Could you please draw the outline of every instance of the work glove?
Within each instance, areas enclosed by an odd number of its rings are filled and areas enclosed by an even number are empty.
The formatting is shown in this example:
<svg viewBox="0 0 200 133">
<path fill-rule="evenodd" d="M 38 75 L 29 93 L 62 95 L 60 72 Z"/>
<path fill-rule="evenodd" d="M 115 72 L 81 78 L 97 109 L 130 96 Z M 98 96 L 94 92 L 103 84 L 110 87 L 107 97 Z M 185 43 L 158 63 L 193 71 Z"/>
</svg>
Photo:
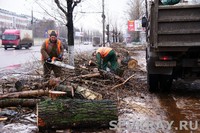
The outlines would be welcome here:
<svg viewBox="0 0 200 133">
<path fill-rule="evenodd" d="M 49 59 L 48 57 L 46 61 L 48 62 L 52 62 L 52 60 L 49 56 Z"/>
<path fill-rule="evenodd" d="M 58 54 L 58 59 L 62 61 L 63 59 L 63 55 L 61 53 L 59 56 Z"/>
</svg>

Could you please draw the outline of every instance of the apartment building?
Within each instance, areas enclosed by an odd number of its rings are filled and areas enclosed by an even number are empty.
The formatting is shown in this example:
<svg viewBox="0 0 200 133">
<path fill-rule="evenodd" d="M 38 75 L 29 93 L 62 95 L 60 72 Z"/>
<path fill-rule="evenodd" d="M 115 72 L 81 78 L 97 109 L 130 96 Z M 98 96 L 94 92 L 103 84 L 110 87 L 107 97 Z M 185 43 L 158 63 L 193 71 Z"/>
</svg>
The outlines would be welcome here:
<svg viewBox="0 0 200 133">
<path fill-rule="evenodd" d="M 0 9 L 0 29 L 10 28 L 19 29 L 27 29 L 31 24 L 31 16 L 24 15 L 20 15 L 13 12 L 8 11 L 3 9 Z"/>
</svg>

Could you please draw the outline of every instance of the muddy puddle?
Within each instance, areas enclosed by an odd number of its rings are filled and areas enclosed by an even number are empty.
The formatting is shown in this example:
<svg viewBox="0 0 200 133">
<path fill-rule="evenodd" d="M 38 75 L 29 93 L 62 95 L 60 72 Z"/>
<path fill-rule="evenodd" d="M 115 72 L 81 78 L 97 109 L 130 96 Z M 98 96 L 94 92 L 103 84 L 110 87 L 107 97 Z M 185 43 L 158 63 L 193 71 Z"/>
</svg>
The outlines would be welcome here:
<svg viewBox="0 0 200 133">
<path fill-rule="evenodd" d="M 161 133 L 159 132 L 166 133 L 199 133 L 200 131 L 200 127 L 199 129 L 200 124 L 199 122 L 200 118 L 199 111 L 200 101 L 199 99 L 200 97 L 193 94 L 188 94 L 187 96 L 172 94 L 147 94 L 146 96 L 137 98 L 133 97 L 130 97 L 123 99 L 123 101 L 126 107 L 122 111 L 124 112 L 123 113 L 120 117 L 119 121 L 121 121 L 121 130 L 120 128 L 118 132 L 137 133 Z M 127 121 L 124 124 L 123 121 Z"/>
</svg>

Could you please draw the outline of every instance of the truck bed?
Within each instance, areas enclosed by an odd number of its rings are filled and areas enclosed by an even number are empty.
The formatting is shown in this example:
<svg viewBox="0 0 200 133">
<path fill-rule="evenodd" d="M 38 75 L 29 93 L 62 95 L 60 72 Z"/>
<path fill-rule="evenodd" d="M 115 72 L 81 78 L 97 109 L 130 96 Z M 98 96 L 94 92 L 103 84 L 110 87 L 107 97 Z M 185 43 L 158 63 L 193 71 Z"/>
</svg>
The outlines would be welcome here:
<svg viewBox="0 0 200 133">
<path fill-rule="evenodd" d="M 150 11 L 155 13 L 151 13 L 150 20 L 150 42 L 152 46 L 156 48 L 163 47 L 183 47 L 183 46 L 187 47 L 196 46 L 200 46 L 200 5 L 163 5 L 155 6 L 159 4 L 153 4 Z"/>
</svg>

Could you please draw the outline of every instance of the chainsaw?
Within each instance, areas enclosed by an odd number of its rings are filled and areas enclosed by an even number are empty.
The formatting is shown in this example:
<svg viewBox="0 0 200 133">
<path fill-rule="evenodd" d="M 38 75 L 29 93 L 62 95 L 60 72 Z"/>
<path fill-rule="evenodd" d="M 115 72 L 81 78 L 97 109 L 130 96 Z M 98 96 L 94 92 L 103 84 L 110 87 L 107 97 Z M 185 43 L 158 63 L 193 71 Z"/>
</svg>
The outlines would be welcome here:
<svg viewBox="0 0 200 133">
<path fill-rule="evenodd" d="M 60 62 L 62 61 L 57 58 L 53 57 L 51 62 L 47 62 L 47 63 L 60 67 L 71 69 L 75 69 L 75 67 L 64 63 L 62 62 Z"/>
</svg>

